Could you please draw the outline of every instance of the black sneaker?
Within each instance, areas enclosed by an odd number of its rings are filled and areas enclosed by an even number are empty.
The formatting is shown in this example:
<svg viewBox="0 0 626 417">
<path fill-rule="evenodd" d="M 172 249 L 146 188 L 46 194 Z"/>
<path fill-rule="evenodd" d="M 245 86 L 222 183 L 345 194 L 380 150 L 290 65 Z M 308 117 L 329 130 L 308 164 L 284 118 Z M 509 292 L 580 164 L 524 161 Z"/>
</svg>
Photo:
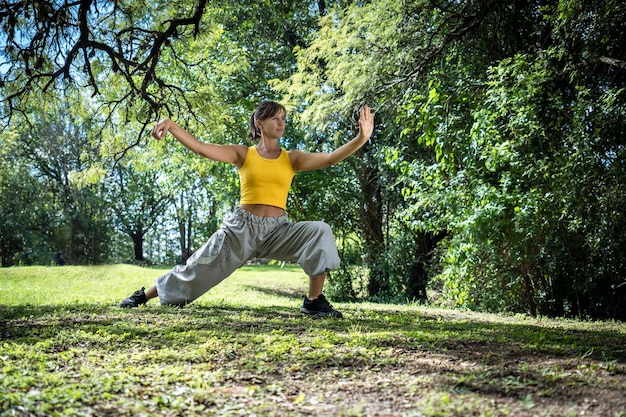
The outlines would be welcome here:
<svg viewBox="0 0 626 417">
<path fill-rule="evenodd" d="M 146 296 L 144 291 L 146 287 L 142 287 L 142 289 L 136 291 L 129 297 L 125 299 L 120 303 L 120 307 L 127 308 L 138 307 L 139 305 L 146 304 L 148 300 Z"/>
<path fill-rule="evenodd" d="M 320 294 L 317 299 L 313 300 L 309 300 L 305 295 L 303 305 L 299 311 L 304 314 L 320 317 L 325 317 L 344 318 L 341 312 L 335 310 L 332 306 L 326 299 L 323 294 Z"/>
</svg>

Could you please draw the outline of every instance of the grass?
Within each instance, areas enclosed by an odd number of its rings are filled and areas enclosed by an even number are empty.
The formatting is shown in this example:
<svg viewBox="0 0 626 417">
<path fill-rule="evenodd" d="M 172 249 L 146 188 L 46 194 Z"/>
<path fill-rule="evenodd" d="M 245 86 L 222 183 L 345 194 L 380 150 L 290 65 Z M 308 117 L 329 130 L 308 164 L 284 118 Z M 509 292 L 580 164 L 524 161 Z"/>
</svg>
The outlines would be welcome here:
<svg viewBox="0 0 626 417">
<path fill-rule="evenodd" d="M 613 322 L 584 322 L 482 314 L 414 306 L 355 304 L 336 304 L 346 319 L 313 320 L 297 313 L 308 281 L 298 267 L 245 267 L 185 309 L 159 306 L 155 301 L 140 309 L 123 310 L 116 307 L 120 300 L 142 285 L 149 285 L 164 271 L 125 265 L 84 267 L 31 267 L 0 270 L 0 416 L 501 416 L 626 416 L 626 324 Z"/>
</svg>

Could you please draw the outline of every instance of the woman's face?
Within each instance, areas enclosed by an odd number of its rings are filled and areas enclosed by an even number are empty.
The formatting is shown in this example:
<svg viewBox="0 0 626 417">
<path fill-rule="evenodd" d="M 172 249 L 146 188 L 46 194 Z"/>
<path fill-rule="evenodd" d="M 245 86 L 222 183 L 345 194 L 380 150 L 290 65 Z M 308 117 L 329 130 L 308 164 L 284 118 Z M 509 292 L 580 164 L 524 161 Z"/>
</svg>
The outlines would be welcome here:
<svg viewBox="0 0 626 417">
<path fill-rule="evenodd" d="M 285 113 L 281 110 L 280 110 L 272 116 L 268 118 L 261 120 L 257 121 L 259 128 L 265 137 L 270 138 L 275 138 L 277 139 L 283 136 L 286 124 L 286 117 Z"/>
</svg>

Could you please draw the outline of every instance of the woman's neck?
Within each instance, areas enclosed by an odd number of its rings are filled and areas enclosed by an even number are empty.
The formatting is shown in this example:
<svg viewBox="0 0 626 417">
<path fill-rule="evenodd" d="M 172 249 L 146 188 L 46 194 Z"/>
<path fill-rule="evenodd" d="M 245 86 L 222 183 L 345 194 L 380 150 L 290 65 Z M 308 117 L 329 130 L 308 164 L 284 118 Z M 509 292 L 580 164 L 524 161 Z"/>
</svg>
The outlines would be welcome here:
<svg viewBox="0 0 626 417">
<path fill-rule="evenodd" d="M 281 150 L 277 140 L 270 140 L 262 137 L 259 141 L 256 146 L 258 152 L 263 156 L 271 156 L 276 157 L 280 154 Z"/>
</svg>

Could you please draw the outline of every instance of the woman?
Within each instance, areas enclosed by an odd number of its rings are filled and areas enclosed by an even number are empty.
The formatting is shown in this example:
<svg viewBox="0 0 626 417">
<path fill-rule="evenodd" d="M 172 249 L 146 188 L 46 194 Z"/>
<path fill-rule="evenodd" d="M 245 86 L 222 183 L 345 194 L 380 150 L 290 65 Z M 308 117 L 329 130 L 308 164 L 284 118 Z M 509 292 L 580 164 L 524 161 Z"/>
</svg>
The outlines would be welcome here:
<svg viewBox="0 0 626 417">
<path fill-rule="evenodd" d="M 255 146 L 233 145 L 219 145 L 201 142 L 170 119 L 161 120 L 152 129 L 152 136 L 160 140 L 169 132 L 185 146 L 196 153 L 212 160 L 234 164 L 239 171 L 241 192 L 240 204 L 224 222 L 219 230 L 181 266 L 177 266 L 156 280 L 156 284 L 145 292 L 143 287 L 121 302 L 120 307 L 137 307 L 158 296 L 162 305 L 184 305 L 193 301 L 227 277 L 253 257 L 266 258 L 299 263 L 309 276 L 309 288 L 301 309 L 302 313 L 317 316 L 343 317 L 325 298 L 322 292 L 327 272 L 338 267 L 340 262 L 331 228 L 325 222 L 289 222 L 285 213 L 288 192 L 295 172 L 321 169 L 340 162 L 362 147 L 369 139 L 373 131 L 374 117 L 367 105 L 360 109 L 359 134 L 352 140 L 330 153 L 312 153 L 294 150 L 288 152 L 278 144 L 285 130 L 286 112 L 284 106 L 275 102 L 261 102 L 250 118 L 249 138 L 258 141 Z"/>
</svg>

